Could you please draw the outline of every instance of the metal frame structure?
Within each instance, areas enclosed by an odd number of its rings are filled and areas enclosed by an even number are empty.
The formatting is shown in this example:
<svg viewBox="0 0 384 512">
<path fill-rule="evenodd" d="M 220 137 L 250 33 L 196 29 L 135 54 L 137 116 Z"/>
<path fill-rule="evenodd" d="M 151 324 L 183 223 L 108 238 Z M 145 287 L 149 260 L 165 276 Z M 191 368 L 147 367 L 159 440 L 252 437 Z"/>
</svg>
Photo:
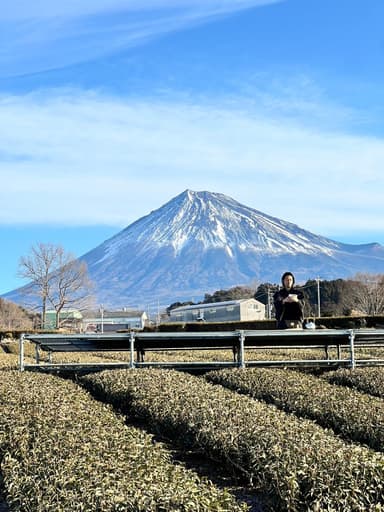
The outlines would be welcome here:
<svg viewBox="0 0 384 512">
<path fill-rule="evenodd" d="M 384 365 L 384 358 L 370 359 L 357 358 L 356 351 L 360 348 L 384 348 L 384 329 L 356 329 L 292 330 L 254 330 L 195 332 L 138 332 L 102 334 L 25 334 L 20 337 L 19 370 L 46 369 L 102 369 L 114 367 L 142 368 L 148 366 L 157 366 L 184 369 L 206 369 L 222 367 L 275 366 L 327 366 L 355 368 L 357 366 Z M 175 362 L 144 362 L 145 354 L 149 351 L 223 350 L 224 349 L 233 350 L 233 361 Z M 130 354 L 129 363 L 104 363 L 100 364 L 80 363 L 51 363 L 51 352 L 110 352 L 124 351 Z M 325 359 L 259 360 L 245 358 L 245 353 L 252 351 L 252 355 L 262 349 L 301 349 L 324 348 Z M 24 341 L 34 342 L 36 364 L 26 364 L 24 358 Z M 40 350 L 48 352 L 48 362 L 41 363 Z M 329 355 L 330 348 L 337 348 L 337 357 L 332 359 Z"/>
</svg>

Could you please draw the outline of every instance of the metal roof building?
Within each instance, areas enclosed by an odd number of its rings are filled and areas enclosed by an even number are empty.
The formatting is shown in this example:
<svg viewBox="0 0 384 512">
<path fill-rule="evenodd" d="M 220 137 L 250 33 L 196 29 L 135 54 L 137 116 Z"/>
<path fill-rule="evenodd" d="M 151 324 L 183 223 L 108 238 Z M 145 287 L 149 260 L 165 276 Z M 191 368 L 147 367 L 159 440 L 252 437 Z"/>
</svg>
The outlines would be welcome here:
<svg viewBox="0 0 384 512">
<path fill-rule="evenodd" d="M 170 315 L 169 322 L 215 322 L 238 321 L 244 321 L 261 320 L 265 319 L 265 314 L 266 308 L 264 304 L 254 299 L 243 299 L 212 303 L 183 306 L 176 308 L 170 311 Z"/>
<path fill-rule="evenodd" d="M 88 311 L 83 313 L 82 328 L 83 332 L 115 332 L 119 330 L 132 329 L 143 329 L 148 318 L 146 312 L 141 310 L 130 310 L 126 309 L 117 311 L 109 311 L 104 309 L 100 309 L 95 311 Z"/>
</svg>

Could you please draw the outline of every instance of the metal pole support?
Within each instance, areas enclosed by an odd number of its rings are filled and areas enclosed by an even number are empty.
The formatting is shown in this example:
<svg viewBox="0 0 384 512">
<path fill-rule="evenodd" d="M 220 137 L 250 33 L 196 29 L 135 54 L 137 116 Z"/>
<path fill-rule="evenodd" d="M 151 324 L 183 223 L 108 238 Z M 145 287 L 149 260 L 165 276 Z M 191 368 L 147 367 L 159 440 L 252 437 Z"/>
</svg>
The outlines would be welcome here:
<svg viewBox="0 0 384 512">
<path fill-rule="evenodd" d="M 355 334 L 353 330 L 351 330 L 353 329 L 349 330 L 350 351 L 350 366 L 353 370 L 356 366 L 355 353 L 355 349 L 354 344 Z"/>
<path fill-rule="evenodd" d="M 244 342 L 245 338 L 244 331 L 240 329 L 239 334 L 239 367 L 241 368 L 245 368 L 244 355 Z"/>
<path fill-rule="evenodd" d="M 20 371 L 24 371 L 24 334 L 21 334 L 19 340 L 19 369 Z"/>
<path fill-rule="evenodd" d="M 135 366 L 134 357 L 134 346 L 135 336 L 134 331 L 131 331 L 130 334 L 130 367 L 132 370 Z"/>
</svg>

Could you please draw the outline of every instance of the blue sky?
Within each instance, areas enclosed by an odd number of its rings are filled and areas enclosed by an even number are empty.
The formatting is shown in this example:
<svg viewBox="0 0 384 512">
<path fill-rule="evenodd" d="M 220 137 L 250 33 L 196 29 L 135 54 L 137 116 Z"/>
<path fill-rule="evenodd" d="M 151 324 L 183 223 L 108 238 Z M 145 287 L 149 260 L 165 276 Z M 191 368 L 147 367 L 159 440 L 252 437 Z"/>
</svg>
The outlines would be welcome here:
<svg viewBox="0 0 384 512">
<path fill-rule="evenodd" d="M 253 208 L 294 223 L 314 233 L 349 243 L 384 242 L 383 200 L 384 128 L 384 1 L 376 0 L 69 0 L 64 2 L 17 0 L 4 0 L 0 14 L 0 234 L 2 242 L 0 294 L 23 284 L 17 277 L 18 261 L 37 242 L 60 244 L 79 257 L 148 212 L 157 208 L 186 189 L 224 193 Z"/>
</svg>

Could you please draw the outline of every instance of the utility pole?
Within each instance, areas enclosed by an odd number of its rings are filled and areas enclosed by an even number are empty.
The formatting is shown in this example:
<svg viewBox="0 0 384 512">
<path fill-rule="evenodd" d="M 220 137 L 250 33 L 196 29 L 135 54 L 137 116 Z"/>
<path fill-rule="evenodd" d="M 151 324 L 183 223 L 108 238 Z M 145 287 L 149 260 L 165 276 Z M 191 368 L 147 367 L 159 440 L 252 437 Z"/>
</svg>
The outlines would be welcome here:
<svg viewBox="0 0 384 512">
<path fill-rule="evenodd" d="M 317 284 L 317 296 L 318 314 L 318 318 L 322 317 L 321 316 L 320 301 L 320 280 L 319 276 L 316 280 Z"/>
<path fill-rule="evenodd" d="M 160 324 L 160 311 L 159 298 L 157 301 L 157 311 L 156 322 L 156 326 L 159 326 Z"/>
<path fill-rule="evenodd" d="M 101 323 L 101 327 L 100 325 L 102 335 L 104 331 L 104 307 L 102 303 L 100 306 Z"/>
<path fill-rule="evenodd" d="M 268 284 L 267 286 L 267 318 L 270 319 L 271 317 L 271 308 L 270 293 L 270 289 Z"/>
</svg>

